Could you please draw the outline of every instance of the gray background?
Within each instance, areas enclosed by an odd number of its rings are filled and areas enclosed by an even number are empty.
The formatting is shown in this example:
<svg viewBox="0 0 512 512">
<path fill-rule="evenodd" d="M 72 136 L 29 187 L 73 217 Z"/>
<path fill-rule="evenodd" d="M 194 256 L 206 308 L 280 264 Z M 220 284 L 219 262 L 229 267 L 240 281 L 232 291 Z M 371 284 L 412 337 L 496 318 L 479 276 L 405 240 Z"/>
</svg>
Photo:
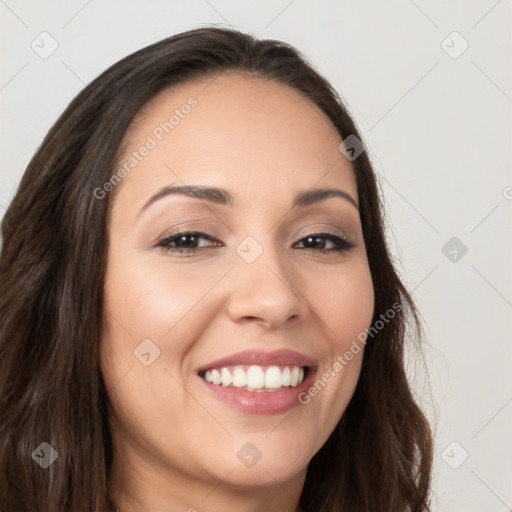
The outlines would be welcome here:
<svg viewBox="0 0 512 512">
<path fill-rule="evenodd" d="M 333 84 L 351 108 L 380 176 L 390 222 L 389 239 L 404 279 L 418 302 L 426 328 L 425 362 L 431 380 L 424 377 L 421 359 L 412 354 L 409 371 L 415 390 L 435 427 L 436 455 L 433 486 L 433 511 L 490 512 L 512 510 L 512 378 L 510 374 L 512 350 L 512 175 L 511 171 L 512 91 L 511 0 L 451 1 L 404 0 L 343 2 L 294 0 L 264 1 L 193 0 L 189 2 L 69 0 L 44 3 L 33 1 L 0 0 L 1 48 L 0 104 L 1 116 L 0 216 L 8 205 L 29 160 L 54 121 L 78 91 L 111 64 L 135 50 L 177 32 L 210 24 L 232 25 L 261 37 L 282 39 L 298 47 Z M 48 56 L 53 44 L 59 46 Z"/>
</svg>

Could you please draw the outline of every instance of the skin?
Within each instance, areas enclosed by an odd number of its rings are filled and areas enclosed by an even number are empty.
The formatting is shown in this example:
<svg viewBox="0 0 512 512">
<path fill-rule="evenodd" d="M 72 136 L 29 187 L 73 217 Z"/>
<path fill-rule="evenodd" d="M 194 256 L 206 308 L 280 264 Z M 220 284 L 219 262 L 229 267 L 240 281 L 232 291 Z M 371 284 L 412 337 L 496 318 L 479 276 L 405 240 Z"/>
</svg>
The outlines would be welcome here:
<svg viewBox="0 0 512 512">
<path fill-rule="evenodd" d="M 144 107 L 128 131 L 121 160 L 141 146 L 156 127 L 192 96 L 199 102 L 115 188 L 108 225 L 109 242 L 105 286 L 105 322 L 100 348 L 102 373 L 111 404 L 110 422 L 114 446 L 114 462 L 111 480 L 112 495 L 121 512 L 149 511 L 246 512 L 296 512 L 309 462 L 335 428 L 353 394 L 359 376 L 363 349 L 309 402 L 281 415 L 255 415 L 238 412 L 208 393 L 195 368 L 245 349 L 275 350 L 285 348 L 304 353 L 317 361 L 319 378 L 371 323 L 374 305 L 373 287 L 357 208 L 347 200 L 334 196 L 307 207 L 290 208 L 295 194 L 308 189 L 334 187 L 347 193 L 359 203 L 353 167 L 338 149 L 342 137 L 317 106 L 296 91 L 279 83 L 234 74 L 188 83 L 163 91 Z M 226 189 L 236 198 L 231 207 L 181 195 L 163 197 L 138 214 L 147 200 L 163 187 L 171 184 L 216 186 Z M 213 240 L 199 238 L 196 253 L 179 255 L 154 246 L 165 236 L 175 233 L 178 228 L 207 233 Z M 345 252 L 325 252 L 335 245 L 325 238 L 308 249 L 303 238 L 330 230 L 347 237 L 356 245 Z M 250 265 L 234 249 L 249 235 L 263 248 L 263 253 Z M 151 339 L 161 354 L 147 367 L 133 355 L 143 339 Z M 247 468 L 236 455 L 247 442 L 253 443 L 263 455 L 256 465 Z"/>
</svg>

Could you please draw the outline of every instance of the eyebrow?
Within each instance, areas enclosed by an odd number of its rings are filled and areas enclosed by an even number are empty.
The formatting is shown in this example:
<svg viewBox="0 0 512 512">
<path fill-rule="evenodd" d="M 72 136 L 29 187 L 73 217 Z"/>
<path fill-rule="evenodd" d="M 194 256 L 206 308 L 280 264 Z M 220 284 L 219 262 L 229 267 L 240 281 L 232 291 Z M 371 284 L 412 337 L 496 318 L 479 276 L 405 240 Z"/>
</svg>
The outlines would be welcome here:
<svg viewBox="0 0 512 512">
<path fill-rule="evenodd" d="M 172 195 L 184 195 L 190 197 L 208 201 L 215 204 L 233 206 L 235 202 L 234 197 L 226 190 L 221 188 L 196 185 L 190 185 L 178 186 L 170 185 L 163 188 L 150 197 L 138 213 L 137 217 L 152 204 L 165 197 Z M 299 207 L 305 207 L 332 197 L 338 197 L 350 202 L 359 212 L 359 207 L 353 198 L 347 193 L 341 190 L 333 188 L 324 188 L 320 189 L 312 189 L 301 192 L 294 198 L 292 208 Z"/>
</svg>

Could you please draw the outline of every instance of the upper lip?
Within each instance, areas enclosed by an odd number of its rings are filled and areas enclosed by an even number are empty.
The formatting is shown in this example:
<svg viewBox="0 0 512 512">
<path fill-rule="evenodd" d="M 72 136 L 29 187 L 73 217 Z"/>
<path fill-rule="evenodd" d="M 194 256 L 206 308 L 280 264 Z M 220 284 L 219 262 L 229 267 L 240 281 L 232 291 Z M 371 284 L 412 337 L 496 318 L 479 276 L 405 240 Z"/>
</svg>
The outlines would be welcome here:
<svg viewBox="0 0 512 512">
<path fill-rule="evenodd" d="M 315 367 L 315 361 L 309 357 L 305 355 L 295 351 L 284 349 L 273 351 L 264 351 L 253 349 L 236 353 L 227 357 L 216 360 L 198 368 L 197 371 L 200 372 L 215 368 L 219 368 L 227 366 L 231 366 L 248 364 L 264 366 L 281 365 Z"/>
</svg>

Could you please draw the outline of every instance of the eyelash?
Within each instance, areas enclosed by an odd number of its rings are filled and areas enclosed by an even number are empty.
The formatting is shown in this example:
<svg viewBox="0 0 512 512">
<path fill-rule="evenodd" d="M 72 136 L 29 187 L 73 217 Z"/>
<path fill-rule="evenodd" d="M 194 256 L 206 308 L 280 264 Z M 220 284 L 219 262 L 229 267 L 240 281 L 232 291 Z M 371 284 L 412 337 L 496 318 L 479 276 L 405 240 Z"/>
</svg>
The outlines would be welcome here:
<svg viewBox="0 0 512 512">
<path fill-rule="evenodd" d="M 192 236 L 209 240 L 214 242 L 213 238 L 204 233 L 195 231 L 185 231 L 172 234 L 161 239 L 155 246 L 161 248 L 166 252 L 170 252 L 184 254 L 189 254 L 196 253 L 201 250 L 209 249 L 212 247 L 202 248 L 189 248 L 177 247 L 170 245 L 178 239 L 185 236 Z M 335 247 L 330 249 L 322 249 L 318 250 L 309 248 L 300 248 L 302 249 L 317 252 L 330 253 L 334 252 L 339 253 L 343 253 L 355 247 L 355 244 L 347 238 L 332 232 L 323 232 L 319 233 L 312 233 L 300 239 L 299 243 L 309 238 L 323 238 L 335 244 Z"/>
</svg>

